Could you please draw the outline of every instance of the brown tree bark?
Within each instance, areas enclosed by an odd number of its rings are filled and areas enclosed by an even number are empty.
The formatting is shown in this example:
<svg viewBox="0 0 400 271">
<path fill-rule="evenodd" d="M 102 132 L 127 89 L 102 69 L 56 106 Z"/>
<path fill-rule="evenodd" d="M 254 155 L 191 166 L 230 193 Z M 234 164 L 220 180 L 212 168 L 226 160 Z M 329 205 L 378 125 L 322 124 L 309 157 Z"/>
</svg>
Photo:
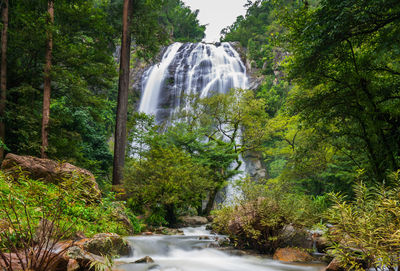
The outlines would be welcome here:
<svg viewBox="0 0 400 271">
<path fill-rule="evenodd" d="M 210 215 L 210 213 L 214 205 L 214 202 L 217 194 L 219 190 L 219 188 L 213 188 L 215 189 L 211 191 L 209 195 L 209 198 L 206 205 L 205 210 L 203 210 L 203 215 L 207 215 L 206 216 Z"/>
<path fill-rule="evenodd" d="M 46 52 L 45 56 L 46 62 L 44 70 L 44 83 L 43 102 L 42 125 L 42 136 L 41 157 L 46 159 L 47 155 L 46 153 L 48 148 L 48 130 L 50 114 L 50 107 L 51 85 L 51 75 L 52 61 L 53 39 L 52 30 L 51 28 L 54 23 L 54 0 L 48 0 L 48 24 L 49 28 L 47 31 Z"/>
<path fill-rule="evenodd" d="M 3 26 L 1 40 L 1 68 L 0 81 L 1 79 L 0 87 L 1 91 L 0 98 L 0 138 L 4 145 L 5 141 L 5 125 L 4 121 L 5 115 L 6 100 L 7 84 L 7 43 L 8 21 L 8 0 L 4 0 L 2 8 L 2 20 Z M 0 161 L 3 160 L 4 154 L 4 148 L 0 146 Z"/>
<path fill-rule="evenodd" d="M 132 0 L 124 0 L 123 11 L 123 24 L 121 45 L 120 62 L 119 80 L 118 99 L 116 120 L 115 133 L 114 158 L 113 165 L 113 175 L 112 184 L 115 185 L 121 184 L 123 176 L 123 170 L 125 159 L 126 135 L 127 110 L 128 104 L 129 77 L 130 67 L 130 57 L 131 37 L 130 33 L 131 17 L 133 9 Z"/>
</svg>

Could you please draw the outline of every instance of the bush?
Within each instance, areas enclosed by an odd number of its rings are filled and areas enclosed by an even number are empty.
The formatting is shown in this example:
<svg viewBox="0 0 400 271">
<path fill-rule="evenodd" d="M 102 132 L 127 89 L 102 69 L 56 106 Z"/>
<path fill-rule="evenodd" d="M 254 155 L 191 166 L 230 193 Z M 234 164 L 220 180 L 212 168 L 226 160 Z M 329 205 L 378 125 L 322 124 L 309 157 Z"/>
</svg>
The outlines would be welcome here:
<svg viewBox="0 0 400 271">
<path fill-rule="evenodd" d="M 328 233 L 328 237 L 333 244 L 332 249 L 330 253 L 339 260 L 346 270 L 368 270 L 373 267 L 376 270 L 394 270 L 399 267 L 400 235 L 400 189 L 397 187 L 389 189 L 383 186 L 372 187 L 368 188 L 365 184 L 361 183 L 354 187 L 355 199 L 353 202 L 347 202 L 344 197 L 338 194 L 330 194 L 335 205 L 327 211 L 326 217 L 333 226 Z"/>
<path fill-rule="evenodd" d="M 147 223 L 154 225 L 167 224 L 171 226 L 176 223 L 178 212 L 186 211 L 192 208 L 198 207 L 212 184 L 207 177 L 209 174 L 209 170 L 194 162 L 189 155 L 173 146 L 167 147 L 153 146 L 150 150 L 144 154 L 142 159 L 134 161 L 128 165 L 124 180 L 124 186 L 130 198 L 128 202 L 134 210 L 145 214 Z"/>
<path fill-rule="evenodd" d="M 73 246 L 75 242 L 70 242 L 61 247 L 57 244 L 63 239 L 69 236 L 73 225 L 70 220 L 61 219 L 62 207 L 60 199 L 53 202 L 51 209 L 47 207 L 43 200 L 36 205 L 40 208 L 33 208 L 11 193 L 0 199 L 0 208 L 3 217 L 0 229 L 0 265 L 1 269 L 9 271 L 18 270 L 32 270 L 39 271 L 54 270 L 62 266 L 66 267 L 68 262 L 63 256 L 69 248 Z"/>
<path fill-rule="evenodd" d="M 72 225 L 68 235 L 65 238 L 72 236 L 77 232 L 82 232 L 89 237 L 97 233 L 106 232 L 110 232 L 125 235 L 131 234 L 132 230 L 115 214 L 115 204 L 113 195 L 111 194 L 98 203 L 88 202 L 79 195 L 82 195 L 78 185 L 75 190 L 71 187 L 64 187 L 51 184 L 47 184 L 21 176 L 15 181 L 0 171 L 0 208 L 10 210 L 5 199 L 10 198 L 17 202 L 22 202 L 26 207 L 26 211 L 22 208 L 15 208 L 16 216 L 25 221 L 29 215 L 32 218 L 31 225 L 38 225 L 41 212 L 51 212 L 60 206 L 61 210 L 59 217 L 60 222 L 70 221 Z M 135 228 L 133 230 L 137 232 L 141 230 L 141 225 L 130 211 L 123 205 L 118 208 L 128 216 Z M 0 212 L 0 221 L 7 218 L 5 212 Z"/>
<path fill-rule="evenodd" d="M 290 244 L 297 234 L 303 234 L 302 229 L 315 223 L 319 217 L 317 214 L 311 214 L 312 209 L 312 201 L 307 196 L 286 192 L 282 186 L 278 186 L 271 183 L 267 184 L 258 184 L 245 179 L 240 185 L 242 195 L 233 206 L 226 206 L 221 209 L 214 212 L 215 218 L 213 222 L 213 229 L 220 233 L 227 234 L 233 242 L 234 246 L 241 248 L 248 248 L 255 249 L 264 253 L 270 253 L 274 252 L 276 248 Z M 294 230 L 288 235 L 287 229 L 289 225 Z"/>
</svg>

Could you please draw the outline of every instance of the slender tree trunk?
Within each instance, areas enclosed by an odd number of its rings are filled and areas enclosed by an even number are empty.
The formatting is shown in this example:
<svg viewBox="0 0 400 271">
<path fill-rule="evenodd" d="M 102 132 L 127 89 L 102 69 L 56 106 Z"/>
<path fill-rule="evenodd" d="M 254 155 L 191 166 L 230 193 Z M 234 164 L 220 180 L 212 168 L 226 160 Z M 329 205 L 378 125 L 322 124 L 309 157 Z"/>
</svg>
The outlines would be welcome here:
<svg viewBox="0 0 400 271">
<path fill-rule="evenodd" d="M 0 99 L 0 138 L 3 144 L 5 143 L 5 113 L 6 101 L 7 79 L 7 43 L 8 21 L 8 0 L 4 0 L 2 10 L 2 18 L 3 26 L 1 40 L 1 73 L 0 78 L 1 82 L 0 85 L 1 90 Z M 0 162 L 4 156 L 4 147 L 0 146 Z"/>
<path fill-rule="evenodd" d="M 130 29 L 132 9 L 132 0 L 124 0 L 123 13 L 123 24 L 121 45 L 120 62 L 119 81 L 118 100 L 116 120 L 114 153 L 113 170 L 113 177 L 112 184 L 116 185 L 120 184 L 123 177 L 123 170 L 125 159 L 126 133 L 127 112 L 128 102 L 129 79 L 130 63 L 130 52 L 131 40 Z"/>
<path fill-rule="evenodd" d="M 52 61 L 53 39 L 52 30 L 51 28 L 54 22 L 54 0 L 48 0 L 48 26 L 50 27 L 47 31 L 47 37 L 46 52 L 45 59 L 46 57 L 46 62 L 44 70 L 44 83 L 43 102 L 42 125 L 42 138 L 41 157 L 46 159 L 47 155 L 46 153 L 48 148 L 48 130 L 50 114 L 50 107 L 51 85 L 51 75 Z"/>
<path fill-rule="evenodd" d="M 210 215 L 210 213 L 214 205 L 214 202 L 217 194 L 219 190 L 219 188 L 214 188 L 214 190 L 210 192 L 209 198 L 204 211 L 203 210 L 203 215 L 207 215 L 206 216 Z"/>
</svg>

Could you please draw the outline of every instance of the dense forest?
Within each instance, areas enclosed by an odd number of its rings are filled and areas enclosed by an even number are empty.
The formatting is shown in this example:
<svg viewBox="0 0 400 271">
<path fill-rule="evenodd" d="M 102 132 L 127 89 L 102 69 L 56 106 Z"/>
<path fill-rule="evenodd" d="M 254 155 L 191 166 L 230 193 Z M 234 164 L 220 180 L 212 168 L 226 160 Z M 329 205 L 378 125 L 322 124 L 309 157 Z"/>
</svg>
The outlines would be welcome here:
<svg viewBox="0 0 400 271">
<path fill-rule="evenodd" d="M 45 219 L 62 222 L 67 229 L 60 232 L 52 229 L 44 233 L 57 240 L 72 238 L 80 232 L 90 237 L 103 231 L 125 235 L 154 230 L 161 226 L 178 227 L 184 215 L 208 216 L 214 231 L 228 235 L 234 247 L 273 254 L 276 249 L 288 246 L 302 246 L 288 241 L 285 230 L 288 225 L 303 233 L 311 230 L 324 233 L 325 242 L 323 250 L 329 260 L 335 258 L 344 270 L 399 269 L 400 165 L 400 6 L 399 0 L 353 1 L 313 0 L 247 0 L 247 13 L 221 31 L 221 42 L 231 42 L 240 54 L 251 80 L 259 82 L 254 89 L 233 89 L 228 93 L 202 97 L 192 95 L 184 98 L 191 103 L 190 110 L 180 110 L 166 123 L 156 123 L 154 116 L 134 111 L 140 95 L 131 89 L 130 70 L 158 62 L 163 48 L 175 42 L 190 43 L 202 42 L 206 27 L 198 22 L 198 11 L 193 11 L 180 0 L 2 0 L 0 128 L 2 169 L 0 178 L 0 267 L 7 266 L 7 254 L 38 243 L 31 231 Z M 91 172 L 82 174 L 69 173 L 45 182 L 46 177 L 23 173 L 27 168 L 9 169 L 6 154 L 54 159 L 60 168 L 67 162 Z M 267 174 L 262 178 L 252 178 L 240 170 L 244 157 L 256 153 Z M 219 205 L 215 202 L 233 178 L 239 192 L 231 204 Z M 23 270 L 43 270 L 32 266 Z"/>
</svg>

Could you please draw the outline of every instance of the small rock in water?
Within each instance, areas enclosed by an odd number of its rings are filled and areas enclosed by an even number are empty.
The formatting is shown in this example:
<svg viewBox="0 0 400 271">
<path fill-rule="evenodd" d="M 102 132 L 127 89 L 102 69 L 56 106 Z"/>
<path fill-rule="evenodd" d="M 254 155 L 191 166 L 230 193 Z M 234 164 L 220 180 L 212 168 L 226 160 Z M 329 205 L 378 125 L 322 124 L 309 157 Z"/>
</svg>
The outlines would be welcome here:
<svg viewBox="0 0 400 271">
<path fill-rule="evenodd" d="M 153 232 L 143 232 L 142 235 L 153 235 Z"/>
<path fill-rule="evenodd" d="M 135 261 L 134 263 L 154 263 L 154 261 L 151 257 L 147 256 L 144 257 L 140 259 Z"/>
<path fill-rule="evenodd" d="M 161 267 L 158 265 L 154 265 L 150 267 L 146 270 L 159 271 L 161 270 Z"/>
<path fill-rule="evenodd" d="M 199 240 L 210 240 L 210 237 L 208 236 L 201 236 L 200 235 Z"/>
</svg>

